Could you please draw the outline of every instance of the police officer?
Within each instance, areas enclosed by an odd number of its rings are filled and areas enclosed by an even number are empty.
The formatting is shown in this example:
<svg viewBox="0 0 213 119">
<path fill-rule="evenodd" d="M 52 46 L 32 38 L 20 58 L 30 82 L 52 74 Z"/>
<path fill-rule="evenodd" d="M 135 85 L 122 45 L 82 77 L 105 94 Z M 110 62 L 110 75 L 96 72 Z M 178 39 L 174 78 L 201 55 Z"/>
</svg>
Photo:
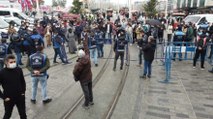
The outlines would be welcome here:
<svg viewBox="0 0 213 119">
<path fill-rule="evenodd" d="M 52 101 L 52 99 L 47 97 L 47 75 L 47 70 L 49 69 L 50 65 L 49 60 L 47 56 L 47 55 L 42 52 L 43 51 L 43 47 L 42 46 L 38 46 L 37 48 L 37 52 L 33 54 L 28 58 L 27 65 L 26 65 L 28 70 L 31 72 L 32 84 L 32 94 L 31 101 L 34 105 L 36 102 L 36 97 L 38 85 L 39 80 L 40 81 L 42 92 L 43 104 L 48 103 Z"/>
<path fill-rule="evenodd" d="M 118 39 L 115 41 L 114 48 L 115 55 L 114 64 L 113 70 L 115 71 L 116 70 L 116 66 L 118 58 L 120 57 L 121 61 L 120 70 L 124 69 L 123 68 L 124 59 L 125 47 L 127 43 L 126 39 L 125 41 L 126 33 L 125 35 L 125 30 L 121 29 L 119 29 L 118 34 Z"/>
<path fill-rule="evenodd" d="M 17 66 L 19 65 L 23 65 L 22 61 L 21 60 L 22 56 L 21 53 L 21 49 L 22 43 L 20 38 L 18 34 L 12 34 L 11 37 L 11 41 L 10 46 L 14 51 L 16 55 L 17 59 L 16 57 L 17 62 L 16 60 Z"/>
<path fill-rule="evenodd" d="M 182 28 L 179 26 L 177 31 L 175 31 L 173 40 L 174 46 L 181 46 L 182 45 L 181 42 L 183 42 L 185 34 L 186 33 L 182 32 Z M 181 51 L 179 51 L 178 55 L 179 53 L 179 61 L 183 60 L 181 59 L 182 57 Z M 176 55 L 176 51 L 173 56 L 173 60 L 175 61 Z"/>
<path fill-rule="evenodd" d="M 44 47 L 44 42 L 42 36 L 38 33 L 37 29 L 33 29 L 33 34 L 31 35 L 31 39 L 33 43 L 33 53 L 37 52 L 36 51 L 36 49 L 39 45 L 40 46 Z"/>
<path fill-rule="evenodd" d="M 1 40 L 0 47 L 0 71 L 4 66 L 4 58 L 8 55 L 6 54 L 11 54 L 12 53 L 11 50 L 6 42 L 6 38 L 2 38 Z"/>
</svg>

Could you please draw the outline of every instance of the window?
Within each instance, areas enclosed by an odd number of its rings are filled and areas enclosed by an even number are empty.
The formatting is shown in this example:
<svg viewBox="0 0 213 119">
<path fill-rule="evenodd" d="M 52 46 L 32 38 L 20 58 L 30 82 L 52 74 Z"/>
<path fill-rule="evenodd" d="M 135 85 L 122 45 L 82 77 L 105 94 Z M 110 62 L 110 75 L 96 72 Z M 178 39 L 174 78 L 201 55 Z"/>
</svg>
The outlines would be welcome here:
<svg viewBox="0 0 213 119">
<path fill-rule="evenodd" d="M 8 11 L 0 11 L 0 16 L 6 16 L 10 15 L 10 12 Z"/>
<path fill-rule="evenodd" d="M 18 18 L 21 19 L 25 19 L 23 17 L 18 14 L 19 13 L 14 12 L 13 15 L 13 16 Z"/>
<path fill-rule="evenodd" d="M 200 0 L 200 7 L 204 7 L 205 4 L 205 0 Z"/>
</svg>

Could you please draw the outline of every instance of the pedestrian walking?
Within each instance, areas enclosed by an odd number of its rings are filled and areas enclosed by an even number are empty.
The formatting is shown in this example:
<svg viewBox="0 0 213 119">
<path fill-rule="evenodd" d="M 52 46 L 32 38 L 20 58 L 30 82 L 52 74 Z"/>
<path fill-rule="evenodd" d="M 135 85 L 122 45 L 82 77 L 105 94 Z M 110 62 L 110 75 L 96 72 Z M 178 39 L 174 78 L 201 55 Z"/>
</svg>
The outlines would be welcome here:
<svg viewBox="0 0 213 119">
<path fill-rule="evenodd" d="M 77 50 L 77 48 L 75 40 L 74 33 L 72 29 L 73 28 L 69 28 L 66 36 L 68 41 L 69 53 L 74 54 L 75 54 L 75 53 Z"/>
<path fill-rule="evenodd" d="M 142 78 L 146 78 L 146 76 L 149 78 L 151 78 L 152 70 L 152 63 L 154 59 L 154 56 L 156 47 L 155 40 L 153 36 L 149 36 L 148 40 L 148 44 L 143 47 L 142 49 L 144 53 L 144 65 L 143 76 L 140 77 Z"/>
<path fill-rule="evenodd" d="M 56 28 L 53 32 L 52 43 L 53 41 L 53 46 L 55 53 L 53 63 L 58 63 L 56 60 L 57 56 L 59 55 L 60 58 L 64 64 L 67 64 L 69 62 L 66 62 L 64 58 L 62 53 L 61 48 L 63 44 L 63 40 L 62 37 L 59 36 L 57 31 Z"/>
<path fill-rule="evenodd" d="M 11 115 L 12 115 L 13 107 L 15 106 L 17 107 L 20 118 L 21 119 L 27 119 L 26 111 L 25 98 L 26 85 L 22 69 L 18 67 L 17 68 L 15 56 L 11 54 L 10 54 L 6 56 L 5 60 L 4 64 L 5 62 L 6 67 L 1 70 L 0 73 L 0 85 L 2 85 L 3 91 L 3 93 L 0 89 L 0 99 L 1 97 L 4 101 L 4 105 L 5 111 L 3 118 L 4 119 L 10 119 Z"/>
<path fill-rule="evenodd" d="M 83 105 L 83 108 L 88 109 L 90 105 L 94 105 L 93 99 L 92 82 L 92 75 L 90 59 L 89 55 L 85 55 L 87 54 L 81 49 L 80 51 L 79 49 L 78 55 L 78 59 L 76 64 L 75 65 L 73 72 L 74 77 L 75 81 L 79 81 L 80 82 L 83 93 L 84 93 L 85 101 Z"/>
<path fill-rule="evenodd" d="M 27 69 L 31 72 L 32 86 L 32 94 L 31 101 L 34 105 L 36 103 L 36 99 L 38 84 L 38 82 L 40 82 L 42 91 L 42 99 L 44 104 L 51 102 L 53 100 L 50 98 L 48 98 L 47 93 L 47 70 L 49 69 L 50 65 L 49 60 L 46 54 L 43 53 L 43 48 L 42 46 L 38 46 L 37 48 L 37 52 L 33 54 L 29 57 L 26 65 Z"/>
</svg>

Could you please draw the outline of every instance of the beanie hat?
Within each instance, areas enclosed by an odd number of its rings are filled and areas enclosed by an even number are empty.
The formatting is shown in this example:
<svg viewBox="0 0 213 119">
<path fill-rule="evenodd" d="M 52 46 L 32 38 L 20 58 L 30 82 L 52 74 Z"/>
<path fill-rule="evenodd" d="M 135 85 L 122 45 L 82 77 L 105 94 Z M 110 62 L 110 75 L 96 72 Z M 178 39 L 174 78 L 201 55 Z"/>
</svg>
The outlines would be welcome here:
<svg viewBox="0 0 213 119">
<path fill-rule="evenodd" d="M 78 51 L 78 57 L 81 58 L 85 56 L 85 53 L 82 49 Z"/>
</svg>

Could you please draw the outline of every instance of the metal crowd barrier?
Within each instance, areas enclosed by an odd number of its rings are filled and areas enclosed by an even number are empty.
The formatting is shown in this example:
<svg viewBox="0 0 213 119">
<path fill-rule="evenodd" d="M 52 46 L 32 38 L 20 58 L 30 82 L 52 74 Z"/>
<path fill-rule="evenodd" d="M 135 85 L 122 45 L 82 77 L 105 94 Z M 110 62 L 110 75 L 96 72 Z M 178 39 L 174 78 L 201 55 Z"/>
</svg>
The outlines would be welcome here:
<svg viewBox="0 0 213 119">
<path fill-rule="evenodd" d="M 172 64 L 172 60 L 174 60 L 177 58 L 173 56 L 175 55 L 173 54 L 180 55 L 176 57 L 180 60 L 193 60 L 196 50 L 197 47 L 196 46 L 194 42 L 169 42 L 171 43 L 166 43 L 158 45 L 157 44 L 156 57 L 157 55 L 156 59 L 160 59 L 164 60 L 163 63 L 165 67 L 165 80 L 159 82 L 166 83 L 170 82 L 171 78 L 171 72 Z M 209 62 L 209 64 L 213 66 L 213 56 L 211 56 L 210 60 L 208 57 L 213 47 L 213 43 L 209 43 L 207 44 L 206 55 L 205 60 Z M 161 50 L 160 57 L 158 57 L 159 53 L 159 45 Z M 213 53 L 212 51 L 211 53 Z"/>
</svg>

